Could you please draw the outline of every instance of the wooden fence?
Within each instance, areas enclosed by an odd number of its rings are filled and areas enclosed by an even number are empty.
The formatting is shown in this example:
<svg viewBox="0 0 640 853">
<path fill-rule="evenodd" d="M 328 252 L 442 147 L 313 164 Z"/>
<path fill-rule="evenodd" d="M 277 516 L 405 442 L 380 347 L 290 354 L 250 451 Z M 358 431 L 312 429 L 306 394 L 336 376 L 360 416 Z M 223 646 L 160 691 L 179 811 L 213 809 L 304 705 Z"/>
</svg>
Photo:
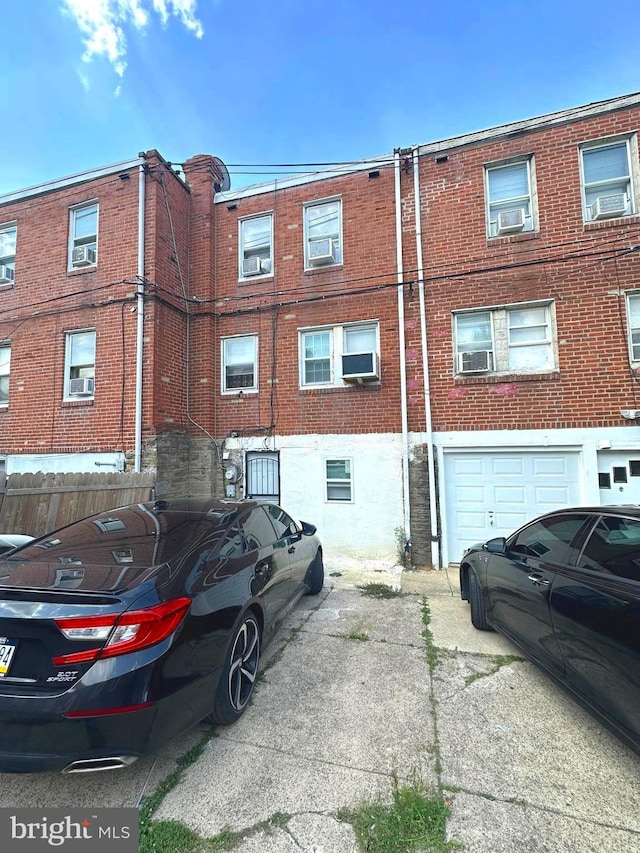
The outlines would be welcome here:
<svg viewBox="0 0 640 853">
<path fill-rule="evenodd" d="M 45 474 L 41 472 L 33 474 L 11 474 L 4 485 L 0 484 L 0 533 L 21 533 L 38 536 L 91 514 L 131 503 L 150 500 L 155 482 L 155 473 L 85 473 Z"/>
</svg>

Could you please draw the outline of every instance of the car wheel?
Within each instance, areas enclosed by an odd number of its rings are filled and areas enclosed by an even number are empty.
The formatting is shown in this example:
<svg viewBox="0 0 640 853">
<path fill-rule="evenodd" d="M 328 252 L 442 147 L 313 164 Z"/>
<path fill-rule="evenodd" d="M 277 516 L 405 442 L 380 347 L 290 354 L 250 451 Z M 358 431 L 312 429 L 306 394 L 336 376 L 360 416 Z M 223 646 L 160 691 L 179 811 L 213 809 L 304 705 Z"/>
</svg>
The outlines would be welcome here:
<svg viewBox="0 0 640 853">
<path fill-rule="evenodd" d="M 229 647 L 222 675 L 217 690 L 213 712 L 206 718 L 209 723 L 229 725 L 241 716 L 248 704 L 252 694 L 258 670 L 260 656 L 261 636 L 260 628 L 255 616 L 251 613 L 247 613 L 236 630 Z"/>
<path fill-rule="evenodd" d="M 318 594 L 322 590 L 324 582 L 324 569 L 322 552 L 319 548 L 314 558 L 307 571 L 306 580 L 306 584 L 308 588 L 307 594 L 312 595 Z"/>
<path fill-rule="evenodd" d="M 469 570 L 469 597 L 471 620 L 472 624 L 476 629 L 488 631 L 492 629 L 487 619 L 486 609 L 479 583 L 475 574 L 472 570 Z"/>
</svg>

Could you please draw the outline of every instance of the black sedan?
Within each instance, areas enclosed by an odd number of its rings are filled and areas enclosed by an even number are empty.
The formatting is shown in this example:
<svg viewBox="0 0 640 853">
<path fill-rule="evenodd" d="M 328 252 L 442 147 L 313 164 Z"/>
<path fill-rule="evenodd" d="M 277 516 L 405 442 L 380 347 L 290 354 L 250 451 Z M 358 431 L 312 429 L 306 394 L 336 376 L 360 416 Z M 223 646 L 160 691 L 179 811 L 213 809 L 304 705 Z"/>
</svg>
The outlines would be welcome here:
<svg viewBox="0 0 640 853">
<path fill-rule="evenodd" d="M 640 506 L 609 506 L 605 507 L 566 509 L 552 512 L 522 527 L 508 538 L 496 538 L 465 551 L 460 564 L 461 596 L 470 603 L 471 621 L 480 630 L 495 629 L 508 637 L 633 749 L 640 753 Z"/>
<path fill-rule="evenodd" d="M 262 647 L 303 593 L 318 594 L 324 578 L 322 549 L 312 524 L 296 522 L 277 505 L 252 501 L 183 500 L 134 504 L 90 517 L 30 542 L 0 559 L 0 772 L 80 772 L 125 767 L 204 719 L 216 724 L 230 724 L 243 713 L 252 695 Z"/>
</svg>

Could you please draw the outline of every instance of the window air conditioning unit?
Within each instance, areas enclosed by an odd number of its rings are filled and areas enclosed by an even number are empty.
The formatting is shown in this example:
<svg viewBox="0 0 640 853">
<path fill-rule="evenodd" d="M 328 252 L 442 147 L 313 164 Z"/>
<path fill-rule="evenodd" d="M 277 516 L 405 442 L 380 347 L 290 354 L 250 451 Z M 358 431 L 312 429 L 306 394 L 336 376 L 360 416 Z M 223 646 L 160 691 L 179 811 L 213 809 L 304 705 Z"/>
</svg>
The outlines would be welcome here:
<svg viewBox="0 0 640 853">
<path fill-rule="evenodd" d="M 526 221 L 526 211 L 524 207 L 498 211 L 497 222 L 497 231 L 498 235 L 518 232 L 524 229 Z"/>
<path fill-rule="evenodd" d="M 309 241 L 309 253 L 308 260 L 310 265 L 314 266 L 334 263 L 336 259 L 335 254 L 334 242 L 332 238 L 323 238 Z"/>
<path fill-rule="evenodd" d="M 262 258 L 255 256 L 243 259 L 242 266 L 242 273 L 244 277 L 257 275 L 262 273 Z"/>
<path fill-rule="evenodd" d="M 7 265 L 0 264 L 0 284 L 4 284 L 12 282 L 15 274 L 13 269 Z"/>
<path fill-rule="evenodd" d="M 72 251 L 72 265 L 75 267 L 79 267 L 96 264 L 96 253 L 95 249 L 88 246 L 77 246 Z"/>
<path fill-rule="evenodd" d="M 595 202 L 591 205 L 591 218 L 594 220 L 624 215 L 627 209 L 627 201 L 626 194 L 622 193 L 611 195 L 598 197 Z"/>
<path fill-rule="evenodd" d="M 364 353 L 351 353 L 342 355 L 342 379 L 348 382 L 357 382 L 378 380 L 380 378 L 378 353 L 372 352 Z"/>
<path fill-rule="evenodd" d="M 493 352 L 490 350 L 482 350 L 478 351 L 462 352 L 458 354 L 458 372 L 463 373 L 476 373 L 489 371 L 493 369 Z"/>
<path fill-rule="evenodd" d="M 69 394 L 75 396 L 81 396 L 92 395 L 94 392 L 94 378 L 82 378 L 80 379 L 71 379 L 69 385 Z"/>
</svg>

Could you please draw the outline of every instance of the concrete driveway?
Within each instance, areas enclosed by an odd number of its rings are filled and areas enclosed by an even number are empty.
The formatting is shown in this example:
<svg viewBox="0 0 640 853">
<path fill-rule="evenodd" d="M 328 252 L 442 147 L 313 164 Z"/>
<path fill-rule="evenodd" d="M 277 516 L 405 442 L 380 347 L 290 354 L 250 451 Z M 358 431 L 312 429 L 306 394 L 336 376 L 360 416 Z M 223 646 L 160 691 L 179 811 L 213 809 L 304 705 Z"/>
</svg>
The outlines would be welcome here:
<svg viewBox="0 0 640 853">
<path fill-rule="evenodd" d="M 357 849 L 351 826 L 336 819 L 337 810 L 379 797 L 389 800 L 393 774 L 403 781 L 419 776 L 426 784 L 442 789 L 453 805 L 447 834 L 475 853 L 551 851 L 555 853 L 627 853 L 640 849 L 640 758 L 618 742 L 496 634 L 479 633 L 470 626 L 467 605 L 459 600 L 456 572 L 404 574 L 403 587 L 409 594 L 385 600 L 366 597 L 353 588 L 327 587 L 320 596 L 303 599 L 264 655 L 262 678 L 251 706 L 236 725 L 215 732 L 203 725 L 161 753 L 126 770 L 85 776 L 0 776 L 0 806 L 135 806 L 159 788 L 191 746 L 206 741 L 198 756 L 174 778 L 153 816 L 156 821 L 179 821 L 206 839 L 228 829 L 235 834 L 239 853 L 300 853 L 351 853 Z M 437 648 L 437 663 L 431 670 L 427 658 L 427 642 Z M 433 641 L 423 638 L 425 613 Z"/>
</svg>

